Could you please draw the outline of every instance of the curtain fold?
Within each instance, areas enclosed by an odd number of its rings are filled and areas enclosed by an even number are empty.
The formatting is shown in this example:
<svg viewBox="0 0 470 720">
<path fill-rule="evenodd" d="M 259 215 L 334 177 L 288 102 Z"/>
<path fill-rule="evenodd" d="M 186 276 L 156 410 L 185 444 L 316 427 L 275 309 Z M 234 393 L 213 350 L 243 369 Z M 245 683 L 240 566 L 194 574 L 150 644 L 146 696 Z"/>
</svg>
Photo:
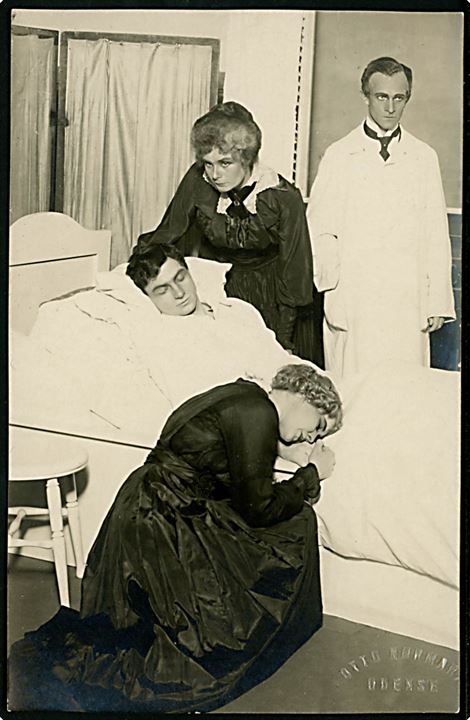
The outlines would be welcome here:
<svg viewBox="0 0 470 720">
<path fill-rule="evenodd" d="M 211 46 L 125 42 L 98 39 L 94 40 L 69 40 L 66 111 L 69 124 L 66 130 L 64 181 L 64 210 L 84 226 L 92 228 L 106 228 L 112 230 L 111 267 L 126 261 L 139 234 L 157 225 L 181 178 L 191 162 L 190 130 L 194 120 L 209 108 L 212 50 Z"/>
<path fill-rule="evenodd" d="M 52 37 L 46 38 L 33 35 L 12 35 L 11 50 L 11 93 L 10 168 L 10 224 L 20 217 L 30 213 L 50 210 L 52 135 L 51 114 L 54 104 L 56 77 L 56 62 L 57 48 Z"/>
<path fill-rule="evenodd" d="M 107 58 L 107 40 L 101 39 L 96 41 L 80 40 L 69 40 L 69 48 L 67 65 L 65 114 L 69 124 L 65 129 L 64 152 L 64 192 L 63 211 L 85 227 L 92 229 L 102 229 L 101 208 L 96 198 L 101 198 L 104 167 L 104 152 L 107 111 L 108 85 Z"/>
</svg>

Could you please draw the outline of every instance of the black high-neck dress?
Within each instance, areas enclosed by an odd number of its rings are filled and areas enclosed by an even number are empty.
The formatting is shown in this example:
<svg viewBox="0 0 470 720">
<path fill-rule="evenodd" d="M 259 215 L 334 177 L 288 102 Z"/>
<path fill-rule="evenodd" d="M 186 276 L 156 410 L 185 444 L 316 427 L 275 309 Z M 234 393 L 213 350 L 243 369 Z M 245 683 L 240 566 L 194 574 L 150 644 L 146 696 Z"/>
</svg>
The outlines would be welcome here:
<svg viewBox="0 0 470 720">
<path fill-rule="evenodd" d="M 256 195 L 256 213 L 247 210 L 245 203 L 249 193 L 257 189 L 253 186 L 228 193 L 230 203 L 225 212 L 217 212 L 220 194 L 203 176 L 203 168 L 195 162 L 184 176 L 158 227 L 154 231 L 140 235 L 139 242 L 176 244 L 187 255 L 197 254 L 201 257 L 233 264 L 227 275 L 226 292 L 229 297 L 237 297 L 255 306 L 261 314 L 267 326 L 274 331 L 279 342 L 288 350 L 323 367 L 322 338 L 319 329 L 319 298 L 313 283 L 313 261 L 304 205 L 300 191 L 280 175 L 277 185 L 264 189 Z"/>
<path fill-rule="evenodd" d="M 118 493 L 90 553 L 83 582 L 80 614 L 64 607 L 48 623 L 13 645 L 9 661 L 9 704 L 11 709 L 159 712 L 207 711 L 219 708 L 270 675 L 321 626 L 322 617 L 315 513 L 305 502 L 301 474 L 281 483 L 272 484 L 278 436 L 278 413 L 266 393 L 255 384 L 242 380 L 213 389 L 184 403 L 168 420 L 160 439 L 144 465 L 131 474 Z"/>
</svg>

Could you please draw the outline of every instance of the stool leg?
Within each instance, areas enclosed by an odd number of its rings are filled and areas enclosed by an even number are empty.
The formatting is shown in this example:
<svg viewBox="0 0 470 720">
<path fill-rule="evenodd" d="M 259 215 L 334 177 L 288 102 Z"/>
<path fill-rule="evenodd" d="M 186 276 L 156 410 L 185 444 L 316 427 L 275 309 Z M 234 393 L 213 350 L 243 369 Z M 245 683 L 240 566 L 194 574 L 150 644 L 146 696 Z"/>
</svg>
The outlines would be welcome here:
<svg viewBox="0 0 470 720">
<path fill-rule="evenodd" d="M 53 550 L 56 573 L 59 590 L 60 603 L 65 606 L 70 607 L 66 558 L 65 540 L 63 529 L 62 506 L 59 483 L 57 479 L 49 479 L 46 486 L 47 502 L 49 511 Z"/>
<path fill-rule="evenodd" d="M 72 488 L 66 494 L 66 505 L 70 530 L 76 565 L 76 577 L 81 578 L 83 577 L 85 567 L 84 562 L 82 545 L 81 528 L 76 488 L 75 475 L 71 477 L 72 483 Z"/>
<path fill-rule="evenodd" d="M 24 517 L 26 517 L 26 512 L 23 508 L 19 508 L 15 518 L 11 523 L 8 528 L 8 535 L 9 543 L 13 538 L 13 536 L 20 528 L 21 523 Z"/>
</svg>

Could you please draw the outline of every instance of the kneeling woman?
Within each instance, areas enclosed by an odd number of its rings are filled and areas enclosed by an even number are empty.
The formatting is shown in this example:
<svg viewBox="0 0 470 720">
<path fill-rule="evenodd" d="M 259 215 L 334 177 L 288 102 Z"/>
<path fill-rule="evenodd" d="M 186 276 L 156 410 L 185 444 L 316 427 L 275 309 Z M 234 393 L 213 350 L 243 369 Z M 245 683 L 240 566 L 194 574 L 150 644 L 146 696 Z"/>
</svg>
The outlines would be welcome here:
<svg viewBox="0 0 470 720">
<path fill-rule="evenodd" d="M 10 705 L 17 709 L 119 710 L 172 712 L 212 710 L 222 706 L 270 675 L 322 625 L 322 613 L 315 515 L 309 503 L 319 497 L 320 481 L 333 471 L 334 455 L 319 442 L 311 454 L 314 461 L 283 482 L 273 483 L 273 471 L 279 438 L 285 443 L 312 442 L 336 430 L 341 423 L 341 402 L 330 380 L 306 365 L 287 365 L 274 376 L 270 394 L 247 380 L 219 386 L 184 403 L 169 419 L 156 446 L 142 467 L 133 472 L 122 486 L 90 553 L 83 583 L 81 613 L 63 608 L 50 622 L 13 646 L 10 661 Z"/>
</svg>

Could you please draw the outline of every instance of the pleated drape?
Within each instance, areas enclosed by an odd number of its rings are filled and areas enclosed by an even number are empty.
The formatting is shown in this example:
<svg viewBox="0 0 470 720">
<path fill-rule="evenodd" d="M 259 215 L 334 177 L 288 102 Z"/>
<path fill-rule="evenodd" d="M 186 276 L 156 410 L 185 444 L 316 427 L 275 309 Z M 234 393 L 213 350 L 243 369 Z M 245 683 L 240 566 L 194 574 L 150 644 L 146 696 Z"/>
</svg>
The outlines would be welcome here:
<svg viewBox="0 0 470 720">
<path fill-rule="evenodd" d="M 92 229 L 102 229 L 102 221 L 101 201 L 104 169 L 104 154 L 108 97 L 107 86 L 107 50 L 106 41 L 100 39 L 96 42 L 69 40 L 66 86 L 66 115 L 69 125 L 66 129 L 64 147 L 64 211 L 85 227 Z"/>
<path fill-rule="evenodd" d="M 49 210 L 51 185 L 51 150 L 52 146 L 51 111 L 54 107 L 56 51 L 53 38 L 46 38 L 30 35 L 12 35 L 11 58 L 11 78 L 10 187 L 10 224 L 26 214 Z"/>
<path fill-rule="evenodd" d="M 210 100 L 211 50 L 210 46 L 125 42 L 98 40 L 69 40 L 66 103 L 66 113 L 69 124 L 66 130 L 64 174 L 64 211 L 86 227 L 111 229 L 112 233 L 111 266 L 126 261 L 139 234 L 157 225 L 179 181 L 191 162 L 190 131 L 194 120 L 208 109 Z"/>
</svg>

